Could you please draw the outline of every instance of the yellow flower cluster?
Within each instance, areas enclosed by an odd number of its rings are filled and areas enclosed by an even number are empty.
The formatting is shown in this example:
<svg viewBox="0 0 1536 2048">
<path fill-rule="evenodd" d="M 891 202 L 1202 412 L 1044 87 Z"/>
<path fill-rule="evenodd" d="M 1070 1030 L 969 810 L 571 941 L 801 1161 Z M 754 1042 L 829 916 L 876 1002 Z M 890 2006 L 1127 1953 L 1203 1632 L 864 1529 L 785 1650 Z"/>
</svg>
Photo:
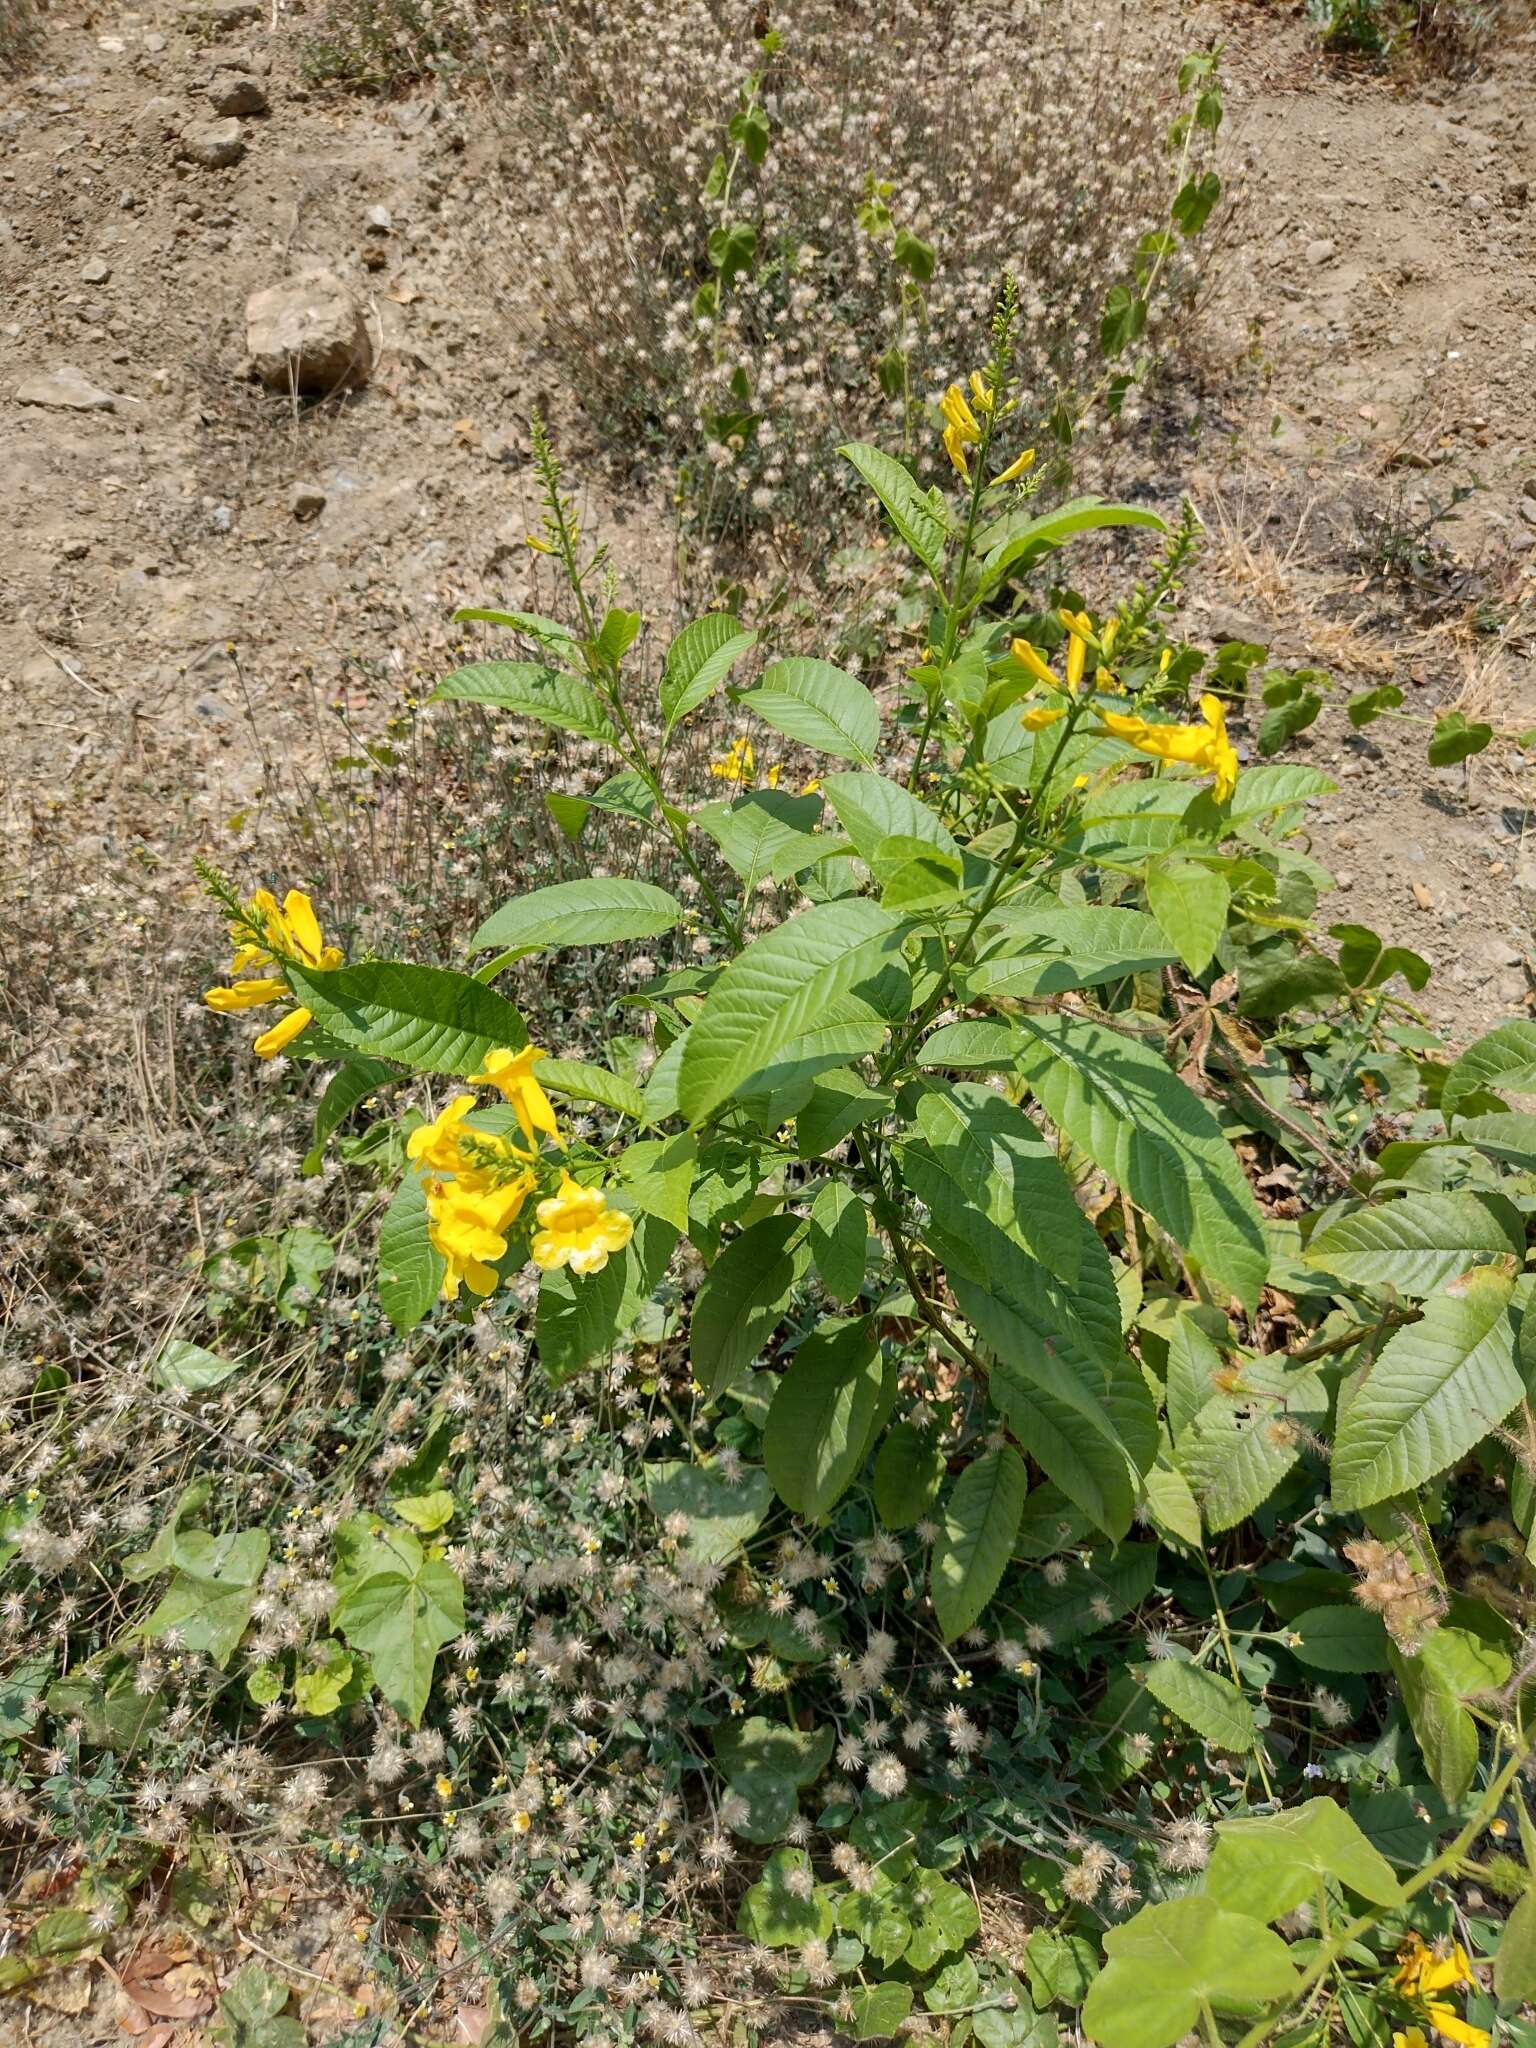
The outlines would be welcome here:
<svg viewBox="0 0 1536 2048">
<path fill-rule="evenodd" d="M 1439 2035 L 1466 2048 L 1490 2048 L 1490 2033 L 1464 2020 L 1450 2003 L 1435 1995 L 1459 1986 L 1477 1987 L 1470 1960 L 1459 1942 L 1452 1942 L 1445 1956 L 1438 1955 L 1413 1932 L 1398 1953 L 1399 1966 L 1393 1978 L 1393 1986 L 1404 1998 L 1422 2004 L 1424 2016 Z M 1424 2033 L 1418 2026 L 1393 2034 L 1394 2048 L 1424 2048 Z"/>
<path fill-rule="evenodd" d="M 709 772 L 713 777 L 743 786 L 754 780 L 756 765 L 755 751 L 750 739 L 743 736 L 735 739 L 723 757 L 710 763 Z M 776 764 L 770 769 L 766 779 L 769 787 L 777 787 L 779 770 Z"/>
<path fill-rule="evenodd" d="M 966 448 L 980 444 L 983 438 L 982 428 L 962 387 L 957 383 L 949 385 L 938 409 L 945 422 L 942 438 L 944 447 L 957 473 L 967 482 L 971 478 Z M 971 399 L 980 411 L 990 413 L 995 405 L 995 395 L 982 373 L 972 371 L 969 378 Z M 1035 450 L 1027 449 L 991 480 L 994 486 L 1015 481 L 1027 471 L 1035 459 Z"/>
<path fill-rule="evenodd" d="M 1121 739 L 1150 758 L 1185 763 L 1213 776 L 1212 794 L 1219 803 L 1228 800 L 1236 788 L 1240 763 L 1227 734 L 1224 707 L 1220 699 L 1208 692 L 1199 699 L 1200 723 L 1153 723 L 1138 713 L 1092 706 L 1100 734 Z M 1012 657 L 1033 676 L 1060 696 L 1074 697 L 1081 686 L 1089 647 L 1098 650 L 1100 676 L 1114 681 L 1107 666 L 1120 623 L 1112 618 L 1096 634 L 1086 614 L 1063 609 L 1059 615 L 1068 632 L 1065 684 L 1033 646 L 1021 638 L 1011 642 Z M 1038 733 L 1066 715 L 1064 702 L 1032 704 L 1023 712 L 1024 729 Z M 1166 649 L 1161 667 L 1170 666 Z"/>
<path fill-rule="evenodd" d="M 512 1107 L 524 1143 L 471 1129 L 464 1122 L 477 1100 L 469 1092 L 455 1096 L 433 1121 L 413 1131 L 406 1148 L 412 1163 L 425 1170 L 430 1242 L 445 1261 L 443 1297 L 457 1301 L 461 1286 L 484 1298 L 493 1293 L 499 1281 L 495 1263 L 507 1256 L 510 1232 L 539 1183 L 539 1141 L 546 1136 L 558 1147 L 562 1141 L 553 1107 L 532 1069 L 544 1055 L 538 1047 L 526 1046 L 520 1050 L 498 1049 L 488 1053 L 483 1070 L 470 1077 L 472 1085 L 494 1087 Z M 567 1265 L 577 1274 L 596 1273 L 629 1242 L 634 1227 L 629 1215 L 609 1209 L 601 1190 L 583 1188 L 563 1167 L 556 1194 L 536 1204 L 537 1230 L 530 1245 L 533 1262 L 545 1271 Z"/>
<path fill-rule="evenodd" d="M 280 906 L 270 890 L 258 890 L 247 906 L 243 918 L 230 926 L 235 949 L 230 971 L 232 983 L 205 991 L 207 1006 L 222 1014 L 293 1000 L 287 982 L 279 970 L 286 962 L 325 972 L 342 965 L 342 950 L 325 944 L 310 898 L 299 890 L 290 890 Z M 260 1058 L 272 1058 L 285 1049 L 312 1022 L 312 1012 L 299 1004 L 255 1040 L 253 1049 Z"/>
</svg>

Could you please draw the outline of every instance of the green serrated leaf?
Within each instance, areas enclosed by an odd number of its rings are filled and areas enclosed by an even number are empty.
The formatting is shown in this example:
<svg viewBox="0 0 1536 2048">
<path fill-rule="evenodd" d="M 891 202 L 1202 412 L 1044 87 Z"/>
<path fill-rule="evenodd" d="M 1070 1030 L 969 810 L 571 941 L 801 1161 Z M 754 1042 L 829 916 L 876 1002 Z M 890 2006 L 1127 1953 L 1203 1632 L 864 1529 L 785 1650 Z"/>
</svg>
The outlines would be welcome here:
<svg viewBox="0 0 1536 2048">
<path fill-rule="evenodd" d="M 868 765 L 874 760 L 880 741 L 880 716 L 872 695 L 861 682 L 829 663 L 810 657 L 793 657 L 770 664 L 757 687 L 740 700 L 774 729 L 814 751 Z"/>
<path fill-rule="evenodd" d="M 534 663 L 487 662 L 471 664 L 452 673 L 433 691 L 430 701 L 461 701 L 504 709 L 615 747 L 619 737 L 594 689 L 575 674 Z"/>
<path fill-rule="evenodd" d="M 1140 1206 L 1148 1210 L 1216 1288 L 1232 1293 L 1252 1310 L 1269 1271 L 1263 1224 L 1240 1164 L 1211 1113 L 1151 1047 L 1089 1019 L 1058 1014 L 1021 1017 L 1021 1068 L 1051 1120 Z"/>
<path fill-rule="evenodd" d="M 1252 1707 L 1244 1694 L 1228 1679 L 1203 1667 L 1170 1658 L 1154 1661 L 1146 1667 L 1146 1688 L 1156 1699 L 1208 1741 L 1221 1748 L 1242 1754 L 1252 1750 L 1258 1739 Z"/>
<path fill-rule="evenodd" d="M 901 952 L 904 923 L 866 899 L 854 897 L 819 905 L 767 932 L 729 962 L 713 986 L 686 1039 L 678 1071 L 677 1099 L 683 1115 L 695 1124 L 750 1082 L 761 1094 L 878 1048 L 889 1025 L 905 1015 L 911 1002 L 911 976 Z"/>
<path fill-rule="evenodd" d="M 880 501 L 895 530 L 924 567 L 937 577 L 944 557 L 948 536 L 947 519 L 938 505 L 915 482 L 906 468 L 879 449 L 863 442 L 840 445 L 838 453 L 849 462 Z"/>
<path fill-rule="evenodd" d="M 1514 1282 L 1510 1272 L 1480 1266 L 1425 1303 L 1422 1320 L 1394 1332 L 1343 1412 L 1337 1432 L 1331 1470 L 1333 1503 L 1341 1510 L 1360 1508 L 1409 1491 L 1448 1468 L 1502 1423 L 1526 1392 L 1516 1357 L 1515 1326 L 1509 1312 Z"/>
<path fill-rule="evenodd" d="M 467 1076 L 482 1069 L 487 1052 L 500 1048 L 517 1050 L 527 1043 L 527 1029 L 518 1010 L 502 996 L 468 976 L 448 969 L 393 962 L 365 962 L 324 973 L 290 966 L 287 971 L 295 992 L 332 1040 L 420 1071 Z"/>
</svg>

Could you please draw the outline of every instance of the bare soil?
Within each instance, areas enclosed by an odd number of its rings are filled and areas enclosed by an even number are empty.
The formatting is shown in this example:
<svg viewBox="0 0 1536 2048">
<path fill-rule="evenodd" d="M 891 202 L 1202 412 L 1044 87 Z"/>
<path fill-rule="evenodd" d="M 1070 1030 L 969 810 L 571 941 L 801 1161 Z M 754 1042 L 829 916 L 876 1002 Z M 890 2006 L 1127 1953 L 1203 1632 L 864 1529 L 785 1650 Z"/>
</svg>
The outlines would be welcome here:
<svg viewBox="0 0 1536 2048">
<path fill-rule="evenodd" d="M 0 584 L 0 683 L 11 740 L 0 769 L 13 850 L 39 815 L 71 818 L 82 853 L 210 849 L 283 759 L 336 746 L 334 710 L 375 731 L 413 682 L 443 665 L 456 601 L 536 602 L 526 418 L 537 402 L 567 423 L 565 452 L 639 602 L 664 609 L 671 589 L 669 507 L 616 489 L 542 359 L 517 281 L 537 252 L 516 207 L 517 153 L 494 108 L 428 89 L 396 101 L 350 100 L 306 88 L 301 57 L 309 25 L 233 0 L 54 14 L 40 65 L 13 86 L 0 125 L 0 453 L 13 521 Z M 1522 756 L 1502 745 L 1463 768 L 1428 769 L 1422 727 L 1387 721 L 1352 735 L 1341 708 L 1351 689 L 1395 679 L 1417 716 L 1456 702 L 1512 731 L 1536 722 L 1532 632 L 1536 530 L 1536 70 L 1533 32 L 1509 30 L 1466 81 L 1322 57 L 1305 22 L 1245 4 L 1223 12 L 1233 164 L 1247 163 L 1219 282 L 1198 334 L 1209 395 L 1192 432 L 1124 466 L 1170 507 L 1188 489 L 1212 536 L 1190 590 L 1190 630 L 1269 641 L 1275 659 L 1316 663 L 1337 677 L 1336 701 L 1295 749 L 1339 774 L 1340 793 L 1317 810 L 1318 849 L 1339 874 L 1338 912 L 1420 945 L 1438 968 L 1425 1007 L 1460 1037 L 1525 1000 L 1536 865 Z M 367 388 L 313 404 L 263 390 L 242 373 L 246 295 L 316 262 L 353 282 L 367 309 L 378 360 Z M 258 79 L 271 110 L 242 120 L 242 161 L 208 171 L 183 154 L 182 125 L 212 117 L 209 82 L 232 67 Z M 30 379 L 77 370 L 112 409 L 68 410 L 18 402 Z M 1474 487 L 1451 521 L 1427 524 L 1460 485 Z M 317 517 L 295 513 L 300 488 L 324 499 Z"/>
</svg>

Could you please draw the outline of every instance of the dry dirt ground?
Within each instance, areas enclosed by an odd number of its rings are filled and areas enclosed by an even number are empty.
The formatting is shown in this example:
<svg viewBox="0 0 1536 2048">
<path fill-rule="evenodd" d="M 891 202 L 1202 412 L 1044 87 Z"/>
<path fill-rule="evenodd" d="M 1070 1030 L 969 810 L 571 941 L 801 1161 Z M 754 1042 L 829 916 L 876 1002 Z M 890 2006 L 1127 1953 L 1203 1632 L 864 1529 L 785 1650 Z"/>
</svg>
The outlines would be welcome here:
<svg viewBox="0 0 1536 2048">
<path fill-rule="evenodd" d="M 79 865 L 186 862 L 198 847 L 216 853 L 275 761 L 315 759 L 337 744 L 333 703 L 376 731 L 418 675 L 444 665 L 455 602 L 536 603 L 526 418 L 536 402 L 568 421 L 565 451 L 633 593 L 661 614 L 672 600 L 667 509 L 612 489 L 518 315 L 517 273 L 531 253 L 515 212 L 516 151 L 489 111 L 428 92 L 386 103 L 308 92 L 299 60 L 305 21 L 236 0 L 55 12 L 41 63 L 0 93 L 0 465 L 8 532 L 0 563 L 0 769 L 8 890 L 25 874 L 38 831 L 69 832 Z M 1340 792 L 1317 810 L 1316 847 L 1340 877 L 1335 911 L 1420 947 L 1437 965 L 1425 1008 L 1462 1040 L 1526 1003 L 1536 891 L 1536 845 L 1525 756 L 1501 744 L 1463 768 L 1428 769 L 1421 726 L 1384 722 L 1352 735 L 1341 706 L 1351 689 L 1395 679 L 1417 716 L 1457 702 L 1513 732 L 1536 723 L 1536 35 L 1512 29 L 1465 81 L 1324 60 L 1302 20 L 1246 3 L 1211 15 L 1225 39 L 1232 161 L 1250 166 L 1197 340 L 1203 399 L 1191 434 L 1125 455 L 1125 482 L 1171 509 L 1187 488 L 1210 534 L 1187 598 L 1191 632 L 1269 641 L 1277 658 L 1328 668 L 1336 699 L 1295 751 L 1337 773 Z M 378 357 L 359 394 L 301 408 L 243 376 L 246 295 L 316 261 L 345 274 L 366 302 Z M 212 118 L 209 81 L 235 71 L 258 80 L 270 111 L 241 118 L 243 157 L 207 170 L 180 154 L 183 123 Z M 133 2012 L 103 1975 L 70 2013 L 36 2005 L 0 2018 L 0 2039 L 58 2044 L 112 2037 Z M 67 368 L 97 394 L 89 410 L 21 402 L 18 392 Z M 328 1980 L 334 1945 L 279 1927 L 268 1938 L 286 1958 Z M 1474 486 L 1452 522 L 1426 524 L 1461 486 Z"/>
<path fill-rule="evenodd" d="M 515 280 L 533 253 L 515 210 L 516 148 L 490 110 L 430 93 L 380 104 L 306 90 L 300 59 L 308 24 L 241 0 L 56 13 L 41 64 L 10 87 L 0 122 L 0 449 L 11 535 L 0 568 L 0 696 L 11 741 L 0 764 L 15 856 L 38 810 L 70 815 L 83 854 L 219 844 L 220 822 L 249 799 L 267 763 L 335 746 L 322 707 L 342 701 L 363 728 L 380 723 L 415 674 L 441 665 L 452 604 L 464 599 L 532 599 L 526 418 L 534 402 L 564 410 L 520 309 Z M 1193 436 L 1126 463 L 1144 491 L 1170 504 L 1188 488 L 1213 536 L 1191 590 L 1191 629 L 1271 641 L 1276 657 L 1325 665 L 1348 690 L 1395 678 L 1416 714 L 1459 701 L 1515 731 L 1536 721 L 1531 635 L 1536 527 L 1536 38 L 1513 28 L 1466 81 L 1322 58 L 1304 21 L 1247 3 L 1209 17 L 1225 40 L 1233 163 L 1251 164 L 1199 342 L 1214 393 Z M 1420 728 L 1384 722 L 1354 737 L 1336 706 L 1298 748 L 1340 774 L 1342 791 L 1318 812 L 1319 847 L 1341 875 L 1338 911 L 1420 945 L 1439 970 L 1425 1002 L 1461 1036 L 1523 1001 L 1536 874 L 1521 756 L 1502 747 L 1462 769 L 1426 769 Z M 367 306 L 378 362 L 366 390 L 302 408 L 242 375 L 246 295 L 316 261 L 347 276 Z M 666 609 L 670 551 L 665 509 L 606 491 L 578 428 L 565 447 L 640 601 Z M 210 86 L 234 72 L 255 78 L 269 110 L 241 119 L 241 161 L 207 170 L 185 155 L 183 124 L 213 118 Z M 100 410 L 23 403 L 17 394 L 60 370 L 77 371 Z M 1412 535 L 1462 485 L 1476 486 L 1453 520 Z"/>
</svg>

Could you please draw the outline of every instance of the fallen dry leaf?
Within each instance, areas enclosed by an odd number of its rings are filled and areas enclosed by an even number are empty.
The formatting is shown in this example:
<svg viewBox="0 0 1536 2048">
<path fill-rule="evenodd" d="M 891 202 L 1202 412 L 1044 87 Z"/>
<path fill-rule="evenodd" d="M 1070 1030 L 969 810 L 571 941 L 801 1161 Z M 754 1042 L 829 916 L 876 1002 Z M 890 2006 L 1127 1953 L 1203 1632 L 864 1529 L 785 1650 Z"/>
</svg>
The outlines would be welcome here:
<svg viewBox="0 0 1536 2048">
<path fill-rule="evenodd" d="M 1413 895 L 1418 906 L 1425 911 L 1434 908 L 1434 899 L 1430 890 L 1423 884 L 1415 880 L 1411 885 Z"/>
<path fill-rule="evenodd" d="M 460 2005 L 456 2010 L 454 2039 L 458 2042 L 469 2044 L 479 2044 L 485 2032 L 489 2021 L 489 2010 L 486 2006 L 472 2005 Z"/>
<path fill-rule="evenodd" d="M 145 2011 L 163 2019 L 185 2019 L 201 2016 L 213 2010 L 216 1995 L 212 1975 L 196 1961 L 165 1948 L 141 1950 L 125 1967 L 118 1979 L 124 1992 Z"/>
</svg>

